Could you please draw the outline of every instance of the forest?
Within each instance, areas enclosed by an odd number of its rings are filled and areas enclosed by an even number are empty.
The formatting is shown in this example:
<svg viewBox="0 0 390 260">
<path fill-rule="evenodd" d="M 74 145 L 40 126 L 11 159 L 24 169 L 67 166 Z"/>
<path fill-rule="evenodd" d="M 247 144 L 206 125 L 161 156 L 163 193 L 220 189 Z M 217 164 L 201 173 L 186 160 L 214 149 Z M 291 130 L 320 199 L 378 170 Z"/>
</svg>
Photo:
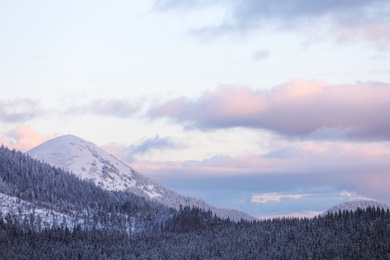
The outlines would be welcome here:
<svg viewBox="0 0 390 260">
<path fill-rule="evenodd" d="M 154 234 L 139 234 L 132 236 L 125 232 L 108 229 L 82 229 L 79 225 L 71 229 L 65 226 L 49 228 L 39 231 L 21 228 L 18 223 L 0 221 L 0 253 L 3 259 L 390 259 L 390 213 L 381 209 L 369 208 L 352 212 L 347 211 L 311 219 L 288 218 L 248 222 L 233 223 L 227 220 L 223 221 L 210 220 L 207 226 L 200 227 L 198 222 L 193 228 L 188 228 L 198 213 L 196 209 L 187 211 L 187 216 L 182 218 L 178 217 L 175 221 L 188 221 L 178 225 L 176 229 Z"/>
<path fill-rule="evenodd" d="M 218 217 L 210 211 L 205 211 L 195 207 L 182 207 L 178 210 L 164 206 L 127 192 L 106 191 L 87 181 L 83 181 L 71 174 L 35 160 L 20 152 L 0 147 L 0 192 L 2 196 L 0 218 L 0 255 L 2 259 L 390 259 L 390 211 L 371 207 L 354 211 L 342 211 L 312 218 L 280 218 L 264 220 L 235 222 Z"/>
</svg>

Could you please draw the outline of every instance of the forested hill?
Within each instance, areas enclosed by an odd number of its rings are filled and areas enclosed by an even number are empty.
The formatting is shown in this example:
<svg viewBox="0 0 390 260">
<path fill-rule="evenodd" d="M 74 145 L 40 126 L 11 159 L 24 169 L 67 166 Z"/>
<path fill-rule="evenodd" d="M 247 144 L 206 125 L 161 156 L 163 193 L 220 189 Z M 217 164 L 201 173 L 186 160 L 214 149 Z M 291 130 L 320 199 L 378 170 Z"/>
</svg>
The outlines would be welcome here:
<svg viewBox="0 0 390 260">
<path fill-rule="evenodd" d="M 186 232 L 174 232 L 151 235 L 145 235 L 131 236 L 126 233 L 110 229 L 98 230 L 85 230 L 79 227 L 71 229 L 64 227 L 51 228 L 40 231 L 22 229 L 19 224 L 0 220 L 0 254 L 3 259 L 390 259 L 390 212 L 379 208 L 368 208 L 352 212 L 346 211 L 310 219 L 289 218 L 248 222 L 233 223 L 228 221 L 215 222 L 206 229 L 190 230 Z M 190 217 L 195 211 L 188 211 Z"/>
<path fill-rule="evenodd" d="M 370 207 L 373 208 L 380 208 L 386 210 L 390 209 L 390 205 L 386 203 L 376 201 L 372 200 L 360 200 L 356 201 L 351 201 L 339 204 L 332 207 L 320 215 L 324 216 L 330 213 L 337 213 L 340 211 L 355 211 L 359 209 L 365 209 Z"/>
<path fill-rule="evenodd" d="M 83 181 L 74 175 L 34 159 L 18 151 L 8 149 L 1 145 L 0 150 L 0 208 L 2 215 L 24 223 L 28 223 L 39 229 L 56 225 L 64 225 L 71 227 L 78 224 L 85 228 L 110 228 L 134 232 L 149 231 L 164 222 L 177 211 L 153 201 L 140 197 L 128 192 L 110 191 L 104 190 L 89 181 Z"/>
</svg>

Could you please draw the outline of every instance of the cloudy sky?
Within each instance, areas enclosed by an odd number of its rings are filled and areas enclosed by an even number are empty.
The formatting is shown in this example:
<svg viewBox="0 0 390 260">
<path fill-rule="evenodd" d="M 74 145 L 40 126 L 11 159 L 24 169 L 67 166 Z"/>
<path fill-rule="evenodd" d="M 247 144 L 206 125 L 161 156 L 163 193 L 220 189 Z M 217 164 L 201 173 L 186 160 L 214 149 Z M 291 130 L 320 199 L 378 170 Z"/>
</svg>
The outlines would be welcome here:
<svg viewBox="0 0 390 260">
<path fill-rule="evenodd" d="M 64 134 L 73 134 L 92 142 L 126 162 L 140 172 L 181 193 L 202 198 L 216 206 L 239 209 L 257 217 L 286 215 L 309 216 L 325 210 L 335 204 L 358 199 L 373 199 L 390 203 L 390 41 L 390 4 L 388 0 L 294 0 L 290 1 L 274 0 L 206 0 L 58 1 L 0 1 L 0 142 L 7 146 L 25 151 L 51 138 Z"/>
</svg>

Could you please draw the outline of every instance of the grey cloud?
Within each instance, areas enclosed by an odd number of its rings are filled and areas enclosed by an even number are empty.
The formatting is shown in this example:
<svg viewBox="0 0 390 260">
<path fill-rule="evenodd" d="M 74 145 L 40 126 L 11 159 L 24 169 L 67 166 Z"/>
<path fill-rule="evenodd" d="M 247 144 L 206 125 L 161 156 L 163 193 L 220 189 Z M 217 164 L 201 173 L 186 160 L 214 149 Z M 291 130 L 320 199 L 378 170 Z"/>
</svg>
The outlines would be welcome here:
<svg viewBox="0 0 390 260">
<path fill-rule="evenodd" d="M 275 193 L 306 194 L 298 200 L 284 200 L 258 205 L 258 212 L 263 214 L 278 205 L 279 210 L 283 209 L 294 204 L 294 209 L 301 203 L 302 209 L 323 211 L 338 203 L 355 199 L 366 197 L 389 201 L 388 177 L 388 164 L 381 169 L 369 162 L 359 161 L 360 166 L 356 167 L 349 163 L 345 165 L 342 162 L 345 158 L 340 158 L 338 166 L 330 165 L 326 159 L 320 160 L 310 167 L 305 167 L 299 171 L 292 170 L 288 167 L 273 169 L 252 167 L 246 173 L 238 173 L 246 165 L 237 165 L 231 162 L 235 158 L 225 158 L 223 165 L 218 157 L 216 164 L 227 167 L 216 173 L 212 166 L 214 159 L 210 161 L 193 162 L 185 164 L 178 168 L 160 168 L 147 174 L 157 179 L 165 185 L 187 195 L 200 197 L 221 207 L 228 206 L 223 204 L 228 195 L 231 201 L 235 197 L 248 202 L 254 194 Z M 234 207 L 256 215 L 253 204 L 239 203 Z M 346 192 L 356 195 L 350 197 L 342 194 Z M 227 168 L 231 168 L 233 175 L 229 175 Z M 362 171 L 364 164 L 367 168 Z M 275 164 L 282 163 L 278 160 Z"/>
<path fill-rule="evenodd" d="M 32 119 L 41 115 L 43 113 L 39 107 L 39 102 L 35 100 L 27 99 L 14 99 L 12 100 L 0 101 L 0 121 L 7 122 L 19 122 Z"/>
<path fill-rule="evenodd" d="M 287 158 L 293 154 L 293 149 L 290 147 L 285 147 L 283 148 L 282 148 L 268 152 L 261 157 L 266 158 L 276 158 L 280 159 Z"/>
<path fill-rule="evenodd" d="M 261 22 L 268 19 L 277 20 L 286 27 L 295 26 L 301 23 L 308 23 L 315 22 L 316 19 L 322 16 L 328 15 L 337 20 L 345 24 L 358 23 L 365 23 L 372 18 L 372 12 L 380 14 L 383 10 L 383 5 L 387 5 L 389 1 L 381 0 L 374 0 L 370 1 L 362 0 L 346 0 L 342 1 L 336 0 L 310 1 L 312 0 L 293 0 L 289 1 L 277 0 L 272 1 L 264 0 L 246 0 L 235 5 L 232 17 L 233 22 L 238 29 L 247 29 L 254 26 L 259 26 Z"/>
<path fill-rule="evenodd" d="M 263 50 L 258 50 L 252 54 L 252 60 L 257 62 L 260 61 L 264 60 L 269 58 L 269 52 L 270 51 L 266 50 L 261 49 Z"/>
<path fill-rule="evenodd" d="M 313 23 L 318 18 L 327 15 L 345 25 L 350 25 L 360 23 L 366 23 L 375 19 L 387 19 L 388 11 L 386 8 L 390 3 L 386 0 L 345 0 L 341 1 L 337 0 L 324 0 L 320 1 L 304 0 L 293 0 L 289 1 L 279 0 L 244 0 L 242 1 L 213 1 L 214 5 L 221 5 L 228 6 L 230 11 L 228 17 L 221 27 L 222 28 L 234 30 L 244 30 L 254 28 L 260 26 L 267 21 L 273 20 L 283 24 L 283 27 L 294 27 L 301 23 Z M 155 2 L 155 9 L 161 11 L 203 8 L 211 5 L 210 1 L 197 0 L 195 1 L 173 0 L 159 0 Z"/>
<path fill-rule="evenodd" d="M 177 149 L 185 147 L 177 141 L 170 137 L 160 137 L 157 133 L 156 137 L 143 139 L 136 143 L 128 146 L 116 144 L 112 143 L 102 147 L 107 151 L 117 156 L 128 163 L 132 163 L 137 161 L 136 155 L 140 155 L 148 153 L 154 151 L 160 151 L 170 149 Z"/>
<path fill-rule="evenodd" d="M 157 135 L 153 138 L 149 138 L 144 140 L 138 144 L 132 149 L 132 153 L 137 154 L 143 154 L 148 152 L 152 150 L 158 150 L 173 149 L 178 147 L 179 145 L 175 143 L 173 139 L 168 137 L 161 137 Z"/>
<path fill-rule="evenodd" d="M 153 6 L 154 10 L 160 11 L 179 10 L 190 10 L 196 8 L 200 8 L 209 6 L 217 3 L 222 1 L 218 0 L 214 1 L 202 0 L 194 0 L 190 1 L 176 0 L 156 0 Z"/>
<path fill-rule="evenodd" d="M 286 30 L 295 30 L 303 28 L 309 28 L 314 29 L 311 33 L 315 33 L 308 38 L 332 39 L 338 42 L 364 40 L 374 44 L 377 49 L 382 50 L 388 50 L 390 47 L 390 2 L 386 0 L 324 0 L 320 1 L 306 0 L 293 0 L 289 1 L 279 0 L 245 0 L 241 1 L 218 1 L 213 3 L 227 8 L 225 19 L 217 26 L 210 26 L 193 30 L 195 34 L 206 38 L 230 32 L 244 32 L 264 27 L 268 27 Z M 161 7 L 155 9 L 159 11 L 193 9 L 208 7 L 203 1 L 189 1 L 169 0 L 167 1 L 156 1 L 156 5 Z M 306 39 L 307 43 L 314 41 Z"/>
<path fill-rule="evenodd" d="M 109 100 L 95 100 L 83 105 L 73 106 L 66 111 L 67 114 L 92 114 L 106 116 L 111 116 L 123 118 L 130 117 L 134 116 L 142 107 L 142 101 L 132 101 L 124 99 L 113 99 Z"/>
</svg>

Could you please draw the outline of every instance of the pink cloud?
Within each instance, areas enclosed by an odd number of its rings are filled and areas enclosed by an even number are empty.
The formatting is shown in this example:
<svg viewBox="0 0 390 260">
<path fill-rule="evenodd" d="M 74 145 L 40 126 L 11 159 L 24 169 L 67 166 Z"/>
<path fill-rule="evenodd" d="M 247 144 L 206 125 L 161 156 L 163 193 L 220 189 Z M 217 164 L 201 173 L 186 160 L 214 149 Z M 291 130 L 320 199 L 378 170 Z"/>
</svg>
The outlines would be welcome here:
<svg viewBox="0 0 390 260">
<path fill-rule="evenodd" d="M 126 146 L 115 143 L 110 143 L 101 147 L 103 150 L 110 154 L 115 156 L 119 158 L 125 158 L 125 157 L 127 153 L 127 148 Z"/>
<path fill-rule="evenodd" d="M 335 37 L 336 41 L 340 43 L 348 42 L 352 42 L 358 40 L 364 40 L 371 43 L 379 50 L 385 51 L 390 49 L 390 27 L 387 22 L 379 21 L 371 24 L 357 25 L 348 27 L 344 27 L 336 26 L 330 31 Z"/>
<path fill-rule="evenodd" d="M 8 132 L 4 137 L 0 137 L 0 143 L 12 149 L 16 149 L 25 152 L 42 143 L 48 140 L 61 135 L 62 134 L 56 133 L 49 135 L 44 135 L 37 132 L 25 125 L 21 125 L 16 128 Z"/>
<path fill-rule="evenodd" d="M 136 170 L 150 174 L 154 174 L 154 170 L 163 170 L 166 174 L 171 170 L 176 173 L 180 170 L 180 172 L 205 176 L 220 175 L 224 176 L 228 175 L 259 174 L 283 172 L 290 172 L 313 173 L 320 172 L 324 169 L 350 169 L 362 171 L 364 169 L 369 168 L 374 171 L 390 169 L 390 162 L 388 159 L 390 155 L 390 148 L 389 144 L 375 143 L 350 143 L 328 142 L 317 142 L 313 143 L 296 143 L 286 146 L 281 146 L 265 154 L 236 157 L 226 156 L 216 156 L 200 161 L 139 161 L 129 162 Z M 126 161 L 126 159 L 121 156 L 122 152 L 114 155 Z"/>
<path fill-rule="evenodd" d="M 265 129 L 287 136 L 315 139 L 339 139 L 390 140 L 390 122 L 386 111 L 390 111 L 390 84 L 370 82 L 348 85 L 334 85 L 321 81 L 296 80 L 276 87 L 268 91 L 245 88 L 221 87 L 214 91 L 205 92 L 198 99 L 191 99 L 184 97 L 175 98 L 164 103 L 153 106 L 149 111 L 150 117 L 167 117 L 192 127 L 203 129 L 212 129 L 234 127 L 245 127 Z"/>
</svg>

